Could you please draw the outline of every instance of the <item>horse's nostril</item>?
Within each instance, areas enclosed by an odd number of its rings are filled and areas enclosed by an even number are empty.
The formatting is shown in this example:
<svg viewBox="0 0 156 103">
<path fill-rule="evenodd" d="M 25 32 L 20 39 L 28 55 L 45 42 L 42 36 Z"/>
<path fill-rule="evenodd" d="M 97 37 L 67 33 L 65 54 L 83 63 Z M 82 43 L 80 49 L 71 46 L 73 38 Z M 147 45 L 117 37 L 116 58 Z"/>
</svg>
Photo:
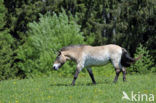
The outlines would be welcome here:
<svg viewBox="0 0 156 103">
<path fill-rule="evenodd" d="M 56 66 L 53 67 L 54 70 L 58 70 Z"/>
</svg>

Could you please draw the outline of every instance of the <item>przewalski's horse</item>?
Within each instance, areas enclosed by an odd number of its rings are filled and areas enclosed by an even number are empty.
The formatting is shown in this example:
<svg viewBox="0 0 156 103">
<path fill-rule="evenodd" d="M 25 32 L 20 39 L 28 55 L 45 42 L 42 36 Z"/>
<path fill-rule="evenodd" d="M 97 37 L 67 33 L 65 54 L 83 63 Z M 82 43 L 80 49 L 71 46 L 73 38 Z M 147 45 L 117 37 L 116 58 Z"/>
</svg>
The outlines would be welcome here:
<svg viewBox="0 0 156 103">
<path fill-rule="evenodd" d="M 77 64 L 76 70 L 73 81 L 72 80 L 72 85 L 75 85 L 75 82 L 77 78 L 80 71 L 85 67 L 86 67 L 89 74 L 91 78 L 93 83 L 96 84 L 96 82 L 93 75 L 91 67 L 94 66 L 98 66 L 106 64 L 109 60 L 111 61 L 114 67 L 116 72 L 116 76 L 115 77 L 114 82 L 117 82 L 118 78 L 119 75 L 122 70 L 123 76 L 123 81 L 127 80 L 126 79 L 126 71 L 125 67 L 131 66 L 130 65 L 130 64 L 135 62 L 141 57 L 139 57 L 135 59 L 129 56 L 127 51 L 123 48 L 117 45 L 109 44 L 111 45 L 97 46 L 81 45 L 77 45 L 69 46 L 62 48 L 59 52 L 58 56 L 57 56 L 53 66 L 54 69 L 57 70 L 68 60 L 72 60 L 76 62 Z"/>
</svg>

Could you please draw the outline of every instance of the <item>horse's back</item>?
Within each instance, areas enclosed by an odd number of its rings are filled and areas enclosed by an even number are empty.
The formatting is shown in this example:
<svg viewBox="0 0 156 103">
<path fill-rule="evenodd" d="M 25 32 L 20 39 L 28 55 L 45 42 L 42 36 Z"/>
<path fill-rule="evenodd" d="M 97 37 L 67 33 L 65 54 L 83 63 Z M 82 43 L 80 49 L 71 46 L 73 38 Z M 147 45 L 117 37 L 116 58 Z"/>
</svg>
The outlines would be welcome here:
<svg viewBox="0 0 156 103">
<path fill-rule="evenodd" d="M 98 46 L 86 46 L 84 49 L 84 54 L 86 61 L 85 59 L 85 64 L 88 65 L 102 65 L 106 64 L 109 60 L 112 60 L 117 58 L 121 58 L 122 50 L 120 46 L 111 44 L 110 45 Z"/>
<path fill-rule="evenodd" d="M 96 46 L 92 46 L 86 45 L 83 50 L 85 51 L 83 52 L 87 52 L 93 54 L 91 55 L 98 54 L 102 54 L 100 53 L 105 54 L 106 53 L 113 54 L 118 53 L 122 53 L 122 48 L 120 46 L 113 44 L 108 44 L 110 45 Z"/>
<path fill-rule="evenodd" d="M 121 55 L 122 53 L 122 48 L 120 46 L 112 44 L 109 45 L 103 46 L 109 50 L 109 52 L 110 56 Z"/>
<path fill-rule="evenodd" d="M 119 46 L 114 44 L 111 44 L 103 46 L 104 48 L 104 52 L 106 48 L 107 52 L 108 51 L 107 53 L 109 54 L 109 59 L 110 57 L 111 61 L 116 60 L 120 61 L 122 54 L 122 48 Z"/>
</svg>

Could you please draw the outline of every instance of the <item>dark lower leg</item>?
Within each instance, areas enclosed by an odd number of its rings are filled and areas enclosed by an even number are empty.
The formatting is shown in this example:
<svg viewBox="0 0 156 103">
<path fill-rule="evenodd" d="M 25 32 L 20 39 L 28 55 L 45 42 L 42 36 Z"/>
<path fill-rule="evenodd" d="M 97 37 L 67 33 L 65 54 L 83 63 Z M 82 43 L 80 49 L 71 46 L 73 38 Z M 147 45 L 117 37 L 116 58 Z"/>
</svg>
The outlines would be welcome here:
<svg viewBox="0 0 156 103">
<path fill-rule="evenodd" d="M 94 76 L 92 72 L 91 68 L 87 69 L 87 70 L 92 80 L 93 84 L 96 84 L 96 82 L 94 78 Z"/>
<path fill-rule="evenodd" d="M 123 75 L 123 81 L 126 81 L 126 71 L 122 71 Z"/>
<path fill-rule="evenodd" d="M 114 83 L 116 83 L 118 79 L 118 77 L 120 73 L 120 69 L 116 69 L 116 75 L 114 79 Z"/>
<path fill-rule="evenodd" d="M 79 70 L 76 70 L 72 83 L 72 85 L 75 85 L 75 82 L 78 76 L 79 72 Z"/>
</svg>

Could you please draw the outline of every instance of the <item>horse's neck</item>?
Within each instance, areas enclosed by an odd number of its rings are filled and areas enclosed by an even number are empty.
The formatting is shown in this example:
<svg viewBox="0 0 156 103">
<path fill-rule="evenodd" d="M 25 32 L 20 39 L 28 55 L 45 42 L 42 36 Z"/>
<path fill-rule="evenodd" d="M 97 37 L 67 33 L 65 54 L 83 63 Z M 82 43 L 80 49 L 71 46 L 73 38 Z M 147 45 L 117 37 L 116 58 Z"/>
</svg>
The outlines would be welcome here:
<svg viewBox="0 0 156 103">
<path fill-rule="evenodd" d="M 76 61 L 78 57 L 78 52 L 74 52 L 74 50 L 67 50 L 69 51 L 65 51 L 65 55 L 69 58 L 71 59 L 69 60 L 73 60 Z"/>
</svg>

